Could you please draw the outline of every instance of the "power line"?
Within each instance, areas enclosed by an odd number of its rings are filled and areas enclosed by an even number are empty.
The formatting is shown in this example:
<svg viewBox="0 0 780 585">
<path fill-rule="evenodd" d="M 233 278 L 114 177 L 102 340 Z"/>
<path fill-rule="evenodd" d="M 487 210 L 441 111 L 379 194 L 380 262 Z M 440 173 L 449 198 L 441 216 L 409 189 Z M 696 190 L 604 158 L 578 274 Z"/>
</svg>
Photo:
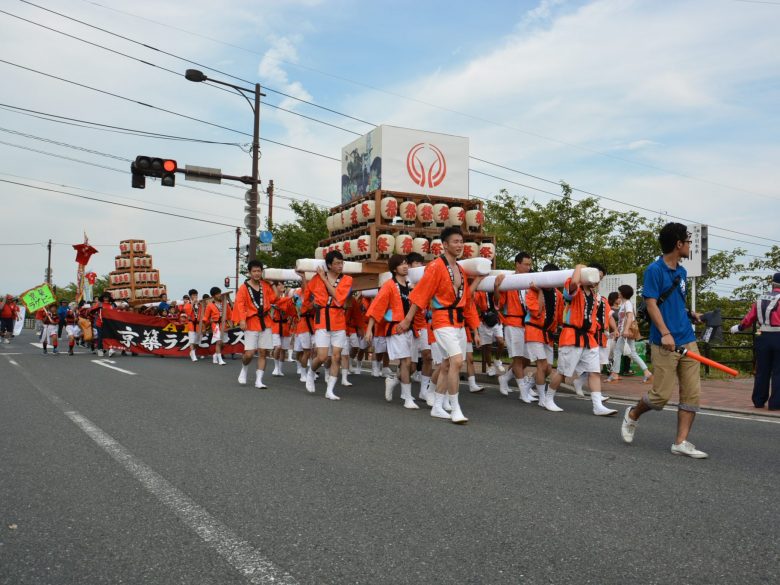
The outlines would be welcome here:
<svg viewBox="0 0 780 585">
<path fill-rule="evenodd" d="M 506 128 L 527 135 L 601 156 L 660 171 L 666 173 L 731 189 L 755 194 L 759 193 L 693 176 L 597 150 L 505 124 L 479 116 L 446 107 L 440 105 L 386 90 L 347 78 L 274 57 L 270 57 L 279 62 L 363 87 L 395 97 L 493 125 Z M 104 29 L 25 0 L 20 0 L 24 3 L 112 35 L 173 57 L 248 83 L 252 82 L 220 70 L 206 66 L 116 33 Z M 96 6 L 146 21 L 218 43 L 268 58 L 269 56 L 247 48 L 161 22 L 143 17 L 89 0 L 83 0 Z M 323 108 L 335 113 L 367 124 L 371 123 L 331 109 Z M 311 102 L 305 102 L 316 107 L 321 107 Z M 295 96 L 286 95 L 293 99 L 300 99 Z"/>
<path fill-rule="evenodd" d="M 87 200 L 99 202 L 117 206 L 129 208 L 189 220 L 235 228 L 239 226 L 177 214 L 116 202 L 106 200 L 67 192 L 55 189 L 51 189 L 4 179 L 0 179 L 0 182 L 48 192 L 56 193 Z"/>
<path fill-rule="evenodd" d="M 496 179 L 553 196 L 557 198 L 563 198 L 563 195 L 514 181 L 501 177 L 473 169 L 468 169 L 471 172 Z M 750 242 L 724 236 L 717 234 L 710 234 L 710 236 L 752 245 L 767 247 L 771 248 L 772 246 L 755 242 Z M 772 242 L 777 242 L 777 240 L 773 240 L 750 234 L 739 232 L 725 228 L 721 228 L 710 224 L 708 227 L 724 231 L 726 231 L 760 239 L 765 239 Z M 655 211 L 647 208 L 596 195 L 591 196 L 605 199 L 626 205 L 627 206 L 655 213 Z M 670 214 L 666 214 L 670 217 L 696 223 L 696 221 L 677 216 Z M 476 198 L 490 201 L 483 198 L 477 197 Z M 573 198 L 571 199 L 575 201 L 580 201 Z"/>
</svg>

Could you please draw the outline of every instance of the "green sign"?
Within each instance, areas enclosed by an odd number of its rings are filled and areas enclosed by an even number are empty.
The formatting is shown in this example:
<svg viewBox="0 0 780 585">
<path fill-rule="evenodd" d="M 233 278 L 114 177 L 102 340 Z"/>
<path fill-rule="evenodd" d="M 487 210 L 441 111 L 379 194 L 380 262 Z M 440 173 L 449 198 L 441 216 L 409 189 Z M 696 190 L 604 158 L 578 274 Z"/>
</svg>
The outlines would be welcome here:
<svg viewBox="0 0 780 585">
<path fill-rule="evenodd" d="M 21 300 L 29 312 L 33 313 L 44 307 L 56 302 L 56 299 L 51 289 L 47 283 L 27 291 L 21 295 Z"/>
</svg>

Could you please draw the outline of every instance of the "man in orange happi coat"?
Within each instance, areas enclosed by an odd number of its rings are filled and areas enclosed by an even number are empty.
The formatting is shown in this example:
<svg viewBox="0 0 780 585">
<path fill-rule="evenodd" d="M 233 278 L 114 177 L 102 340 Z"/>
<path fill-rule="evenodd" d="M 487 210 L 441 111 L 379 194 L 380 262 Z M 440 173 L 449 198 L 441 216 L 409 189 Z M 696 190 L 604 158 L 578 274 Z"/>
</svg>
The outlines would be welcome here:
<svg viewBox="0 0 780 585">
<path fill-rule="evenodd" d="M 237 292 L 233 315 L 234 320 L 244 332 L 244 352 L 242 358 L 242 368 L 238 378 L 239 384 L 245 385 L 247 381 L 247 371 L 255 352 L 259 350 L 256 374 L 255 387 L 263 389 L 268 387 L 263 383 L 263 376 L 269 350 L 273 350 L 273 322 L 270 314 L 271 306 L 275 305 L 285 312 L 294 312 L 293 298 L 277 296 L 276 290 L 266 281 L 262 279 L 263 265 L 259 260 L 253 260 L 248 263 L 250 279 L 241 286 Z"/>
<path fill-rule="evenodd" d="M 315 371 L 328 360 L 329 351 L 332 351 L 330 371 L 327 377 L 327 389 L 325 397 L 332 400 L 341 399 L 333 392 L 338 379 L 342 351 L 347 345 L 345 308 L 347 299 L 350 294 L 352 285 L 352 277 L 342 274 L 344 265 L 343 255 L 335 250 L 327 253 L 325 257 L 326 269 L 319 267 L 314 277 L 306 283 L 302 313 L 313 312 L 314 344 L 316 348 L 316 355 L 312 360 L 306 379 L 306 389 L 313 393 L 315 389 Z"/>
<path fill-rule="evenodd" d="M 441 235 L 444 251 L 443 255 L 429 263 L 422 278 L 414 288 L 410 296 L 412 305 L 405 318 L 396 329 L 401 333 L 409 330 L 418 311 L 427 309 L 430 304 L 432 311 L 432 325 L 436 342 L 440 347 L 444 359 L 440 375 L 445 378 L 443 387 L 440 380 L 438 389 L 444 389 L 448 395 L 452 411 L 451 415 L 443 407 L 445 393 L 436 392 L 431 416 L 449 420 L 457 424 L 465 424 L 469 420 L 463 415 L 458 398 L 460 369 L 466 356 L 466 325 L 472 330 L 474 342 L 479 346 L 480 342 L 478 331 L 479 319 L 464 271 L 457 263 L 457 258 L 462 254 L 464 245 L 462 230 L 458 227 L 448 227 L 443 230 Z"/>
</svg>

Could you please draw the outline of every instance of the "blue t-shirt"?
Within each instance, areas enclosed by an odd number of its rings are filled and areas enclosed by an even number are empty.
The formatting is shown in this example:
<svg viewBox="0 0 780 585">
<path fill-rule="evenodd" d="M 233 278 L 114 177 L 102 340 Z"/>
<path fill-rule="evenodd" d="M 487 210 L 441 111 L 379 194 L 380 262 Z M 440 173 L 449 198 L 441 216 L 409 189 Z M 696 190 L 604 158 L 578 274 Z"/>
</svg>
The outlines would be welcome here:
<svg viewBox="0 0 780 585">
<path fill-rule="evenodd" d="M 65 319 L 68 311 L 69 310 L 68 306 L 59 306 L 57 310 L 57 314 L 61 322 L 64 322 Z"/>
<path fill-rule="evenodd" d="M 680 275 L 678 289 L 671 292 L 659 307 L 663 319 L 675 341 L 675 345 L 683 345 L 695 341 L 695 335 L 687 312 L 686 298 L 687 270 L 679 263 L 676 269 L 670 269 L 666 264 L 661 256 L 658 260 L 648 266 L 644 274 L 643 289 L 643 298 L 648 299 L 657 299 L 671 287 L 675 278 Z M 661 345 L 661 335 L 655 324 L 651 322 L 649 339 L 651 344 Z"/>
</svg>

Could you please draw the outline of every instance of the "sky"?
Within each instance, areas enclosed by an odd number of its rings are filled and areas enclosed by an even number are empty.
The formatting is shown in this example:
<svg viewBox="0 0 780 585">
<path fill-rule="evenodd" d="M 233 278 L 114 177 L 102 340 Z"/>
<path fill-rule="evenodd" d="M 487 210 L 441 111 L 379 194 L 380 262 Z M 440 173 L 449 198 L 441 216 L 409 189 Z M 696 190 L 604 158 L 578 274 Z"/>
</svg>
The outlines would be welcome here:
<svg viewBox="0 0 780 585">
<path fill-rule="evenodd" d="M 210 77 L 249 87 L 261 82 L 267 96 L 261 109 L 261 180 L 275 182 L 274 222 L 290 221 L 290 200 L 308 200 L 327 207 L 340 203 L 340 148 L 380 123 L 469 137 L 471 155 L 494 164 L 471 160 L 470 195 L 490 199 L 502 189 L 546 203 L 560 191 L 557 180 L 603 197 L 602 206 L 621 211 L 642 207 L 641 214 L 710 225 L 710 250 L 746 249 L 745 262 L 780 242 L 776 226 L 780 211 L 780 109 L 780 0 L 532 0 L 476 2 L 359 2 L 355 0 L 224 0 L 216 11 L 212 1 L 4 0 L 0 3 L 0 219 L 0 292 L 18 293 L 43 282 L 47 259 L 46 241 L 52 240 L 53 283 L 64 287 L 76 277 L 74 245 L 86 234 L 99 251 L 88 267 L 102 276 L 112 270 L 120 239 L 144 239 L 171 297 L 180 298 L 191 286 L 205 291 L 235 273 L 235 227 L 244 224 L 244 185 L 192 183 L 178 175 L 175 189 L 149 179 L 145 190 L 130 189 L 129 161 L 142 154 L 176 159 L 180 163 L 221 168 L 225 174 L 251 174 L 252 111 L 237 93 L 183 78 L 186 68 L 200 68 Z M 73 120 L 199 140 L 163 140 Z M 719 282 L 715 291 L 727 295 L 738 282 Z M 267 199 L 261 195 L 262 222 L 267 214 Z M 146 208 L 131 209 L 93 199 Z"/>
</svg>

